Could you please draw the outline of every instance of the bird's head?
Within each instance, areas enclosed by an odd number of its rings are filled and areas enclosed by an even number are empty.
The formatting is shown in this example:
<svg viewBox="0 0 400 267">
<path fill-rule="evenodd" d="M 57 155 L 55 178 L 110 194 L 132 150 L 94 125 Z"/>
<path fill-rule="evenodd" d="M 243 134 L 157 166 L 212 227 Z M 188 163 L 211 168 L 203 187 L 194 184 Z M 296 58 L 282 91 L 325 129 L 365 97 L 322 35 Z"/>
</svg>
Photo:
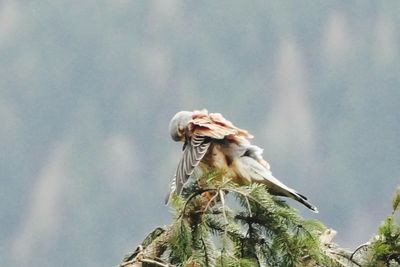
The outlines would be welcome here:
<svg viewBox="0 0 400 267">
<path fill-rule="evenodd" d="M 187 111 L 181 111 L 177 113 L 176 113 L 172 119 L 171 120 L 169 126 L 169 131 L 172 139 L 177 142 L 182 141 L 184 141 L 185 137 L 185 129 L 192 118 L 193 112 Z"/>
</svg>

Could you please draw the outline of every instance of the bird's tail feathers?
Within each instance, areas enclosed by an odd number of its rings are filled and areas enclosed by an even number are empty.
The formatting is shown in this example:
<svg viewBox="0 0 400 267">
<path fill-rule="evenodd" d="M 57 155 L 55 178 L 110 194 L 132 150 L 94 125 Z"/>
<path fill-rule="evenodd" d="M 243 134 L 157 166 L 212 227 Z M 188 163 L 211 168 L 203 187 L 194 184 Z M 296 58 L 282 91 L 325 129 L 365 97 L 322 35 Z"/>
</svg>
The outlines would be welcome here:
<svg viewBox="0 0 400 267">
<path fill-rule="evenodd" d="M 314 212 L 318 213 L 317 208 L 309 202 L 306 197 L 300 194 L 293 189 L 288 187 L 272 175 L 271 171 L 266 167 L 262 165 L 255 159 L 251 157 L 247 156 L 242 156 L 239 161 L 236 161 L 236 167 L 238 171 L 244 174 L 244 176 L 248 175 L 253 182 L 264 184 L 266 185 L 271 194 L 289 197 L 301 203 Z"/>
<path fill-rule="evenodd" d="M 296 192 L 291 192 L 291 194 L 292 198 L 301 203 L 315 213 L 317 213 L 319 212 L 317 208 L 318 207 L 316 207 L 308 201 L 306 197 Z"/>
</svg>

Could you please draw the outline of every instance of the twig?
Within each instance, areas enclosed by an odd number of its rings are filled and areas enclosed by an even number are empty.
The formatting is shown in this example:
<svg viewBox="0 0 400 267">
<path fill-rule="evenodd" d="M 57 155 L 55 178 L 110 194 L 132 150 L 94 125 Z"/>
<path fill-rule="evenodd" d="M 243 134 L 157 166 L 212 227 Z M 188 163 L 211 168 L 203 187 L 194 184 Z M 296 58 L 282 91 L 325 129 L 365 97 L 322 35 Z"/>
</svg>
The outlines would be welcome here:
<svg viewBox="0 0 400 267">
<path fill-rule="evenodd" d="M 213 200 L 214 202 L 215 198 L 219 195 L 217 194 L 214 195 L 214 196 L 210 198 L 210 199 L 207 203 L 205 208 L 203 212 L 206 212 L 209 208 Z"/>
<path fill-rule="evenodd" d="M 247 206 L 249 212 L 249 216 L 252 217 L 253 217 L 252 214 L 251 208 L 249 200 L 247 196 L 245 196 L 245 198 Z"/>
<path fill-rule="evenodd" d="M 218 189 L 214 188 L 204 188 L 206 189 L 201 189 L 194 193 L 189 196 L 187 200 L 186 200 L 181 212 L 178 218 L 182 217 L 186 210 L 187 206 L 192 199 L 197 196 L 205 192 L 214 191 L 218 191 Z"/>
<path fill-rule="evenodd" d="M 201 241 L 204 248 L 205 257 L 205 261 L 206 267 L 210 266 L 209 265 L 208 252 L 207 247 L 206 245 L 203 237 L 201 237 Z"/>
<path fill-rule="evenodd" d="M 124 262 L 119 265 L 119 267 L 122 267 L 127 266 L 136 262 L 140 261 L 143 256 L 144 252 L 143 246 L 141 245 L 139 245 L 138 248 L 139 251 L 137 255 L 131 260 Z"/>
<path fill-rule="evenodd" d="M 191 200 L 197 196 L 202 194 L 203 193 L 213 191 L 217 191 L 217 192 L 221 190 L 223 186 L 224 186 L 230 182 L 232 180 L 230 179 L 226 180 L 226 181 L 216 188 L 206 188 L 200 189 L 189 196 L 185 202 L 185 203 L 182 210 L 180 215 L 178 216 L 181 217 L 185 213 L 187 206 Z M 206 207 L 209 206 L 208 203 Z"/>
<path fill-rule="evenodd" d="M 220 188 L 223 190 L 227 191 L 234 192 L 243 196 L 246 198 L 249 206 L 249 210 L 250 209 L 250 203 L 248 202 L 248 198 L 249 198 L 255 202 L 263 207 L 264 205 L 262 203 L 252 196 L 248 194 L 244 193 L 239 190 L 237 190 L 233 188 Z M 251 210 L 248 211 L 252 212 L 251 211 Z"/>
<path fill-rule="evenodd" d="M 350 257 L 342 252 L 330 250 L 329 253 L 334 254 L 332 255 L 337 255 L 347 260 L 356 265 L 361 267 L 361 265 Z M 336 259 L 336 261 L 340 262 L 339 260 L 341 259 Z"/>
<path fill-rule="evenodd" d="M 220 200 L 221 198 L 222 210 L 223 214 L 226 225 L 230 224 L 229 223 L 226 215 L 225 208 L 225 203 L 224 194 L 222 190 L 219 190 Z"/>
<path fill-rule="evenodd" d="M 365 247 L 367 247 L 371 244 L 369 242 L 359 245 L 351 255 L 350 258 L 351 261 L 352 259 L 357 252 L 361 249 Z"/>
<path fill-rule="evenodd" d="M 175 265 L 170 264 L 155 260 L 156 259 L 144 258 L 143 257 L 143 252 L 140 252 L 135 258 L 129 261 L 121 263 L 118 267 L 124 267 L 129 265 L 133 265 L 135 263 L 141 262 L 146 263 L 150 263 L 155 264 L 159 266 L 166 267 L 175 267 Z M 139 256 L 140 254 L 140 258 Z"/>
<path fill-rule="evenodd" d="M 124 262 L 118 265 L 118 267 L 124 267 L 132 264 L 136 262 L 133 260 L 129 260 L 131 261 Z"/>
<path fill-rule="evenodd" d="M 163 263 L 155 260 L 149 259 L 142 259 L 141 262 L 156 264 L 156 265 L 164 267 L 173 267 L 175 266 L 167 263 Z"/>
</svg>

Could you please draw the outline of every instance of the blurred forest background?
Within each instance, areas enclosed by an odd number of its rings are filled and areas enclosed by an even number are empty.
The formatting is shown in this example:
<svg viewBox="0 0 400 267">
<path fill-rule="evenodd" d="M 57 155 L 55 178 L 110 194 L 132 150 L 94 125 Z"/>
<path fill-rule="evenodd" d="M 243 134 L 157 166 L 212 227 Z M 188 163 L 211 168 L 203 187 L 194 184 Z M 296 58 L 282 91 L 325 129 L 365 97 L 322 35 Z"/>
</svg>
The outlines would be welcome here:
<svg viewBox="0 0 400 267">
<path fill-rule="evenodd" d="M 82 1 L 22 1 L 2 0 L 0 4 L 0 223 L 0 266 L 114 266 L 155 226 L 170 223 L 170 214 L 163 201 L 181 153 L 181 146 L 170 139 L 167 129 L 170 118 L 178 111 L 205 108 L 213 112 L 220 112 L 227 118 L 255 135 L 254 143 L 262 147 L 276 177 L 307 195 L 320 211 L 316 216 L 289 200 L 306 217 L 313 217 L 338 231 L 337 240 L 341 246 L 352 248 L 370 238 L 390 209 L 390 198 L 400 180 L 400 29 L 400 1 L 206 1 Z"/>
</svg>

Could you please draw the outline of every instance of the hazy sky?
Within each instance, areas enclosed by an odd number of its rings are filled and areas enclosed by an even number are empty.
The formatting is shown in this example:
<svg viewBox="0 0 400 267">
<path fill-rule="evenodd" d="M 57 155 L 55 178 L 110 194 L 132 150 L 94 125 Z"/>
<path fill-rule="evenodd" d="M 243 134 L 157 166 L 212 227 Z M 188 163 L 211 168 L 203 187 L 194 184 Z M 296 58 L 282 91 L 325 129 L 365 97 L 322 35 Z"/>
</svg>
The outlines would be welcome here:
<svg viewBox="0 0 400 267">
<path fill-rule="evenodd" d="M 153 227 L 170 223 L 170 214 L 163 201 L 181 153 L 181 147 L 170 139 L 167 129 L 170 118 L 178 111 L 206 108 L 213 112 L 221 112 L 226 118 L 255 135 L 254 143 L 262 147 L 276 177 L 308 196 L 321 212 L 317 215 L 312 214 L 293 201 L 288 201 L 307 218 L 315 218 L 338 231 L 337 242 L 350 248 L 367 241 L 390 210 L 390 198 L 399 182 L 400 163 L 399 131 L 400 73 L 398 1 L 317 3 L 313 1 L 264 2 L 212 1 L 200 3 L 174 0 L 162 1 L 5 1 L 0 2 L 0 164 L 0 220 L 0 266 L 115 266 Z"/>
</svg>

